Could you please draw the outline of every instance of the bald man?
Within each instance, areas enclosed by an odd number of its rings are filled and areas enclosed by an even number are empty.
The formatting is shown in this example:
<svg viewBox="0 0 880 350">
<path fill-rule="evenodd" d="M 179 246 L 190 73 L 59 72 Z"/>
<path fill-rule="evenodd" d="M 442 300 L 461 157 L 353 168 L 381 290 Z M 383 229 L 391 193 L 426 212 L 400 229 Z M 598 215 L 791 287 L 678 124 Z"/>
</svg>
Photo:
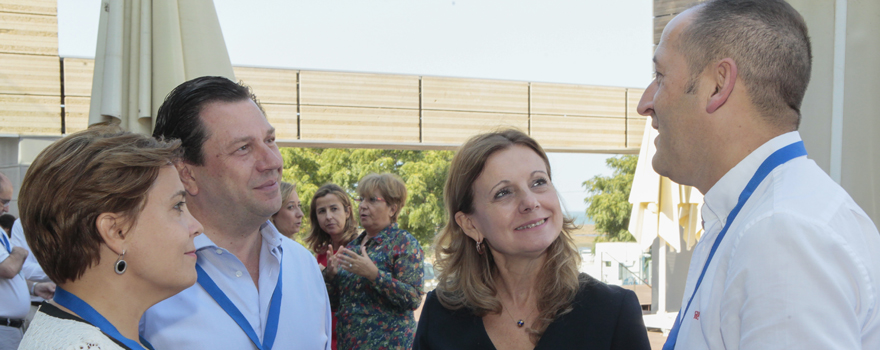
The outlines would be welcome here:
<svg viewBox="0 0 880 350">
<path fill-rule="evenodd" d="M 663 349 L 880 349 L 880 234 L 871 220 L 852 198 L 808 157 L 797 129 L 801 120 L 800 108 L 811 74 L 811 49 L 805 21 L 795 9 L 782 0 L 708 0 L 678 15 L 665 27 L 654 57 L 656 77 L 639 101 L 638 112 L 652 117 L 652 126 L 659 131 L 652 165 L 657 172 L 681 184 L 695 186 L 704 196 L 702 215 L 705 231 L 691 259 L 681 311 Z"/>
</svg>

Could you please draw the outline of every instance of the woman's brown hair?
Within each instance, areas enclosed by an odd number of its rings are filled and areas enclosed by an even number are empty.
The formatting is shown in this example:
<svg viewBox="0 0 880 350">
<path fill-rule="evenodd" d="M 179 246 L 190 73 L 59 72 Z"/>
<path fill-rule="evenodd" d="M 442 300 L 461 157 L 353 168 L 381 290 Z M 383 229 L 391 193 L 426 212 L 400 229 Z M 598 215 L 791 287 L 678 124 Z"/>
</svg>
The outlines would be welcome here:
<svg viewBox="0 0 880 350">
<path fill-rule="evenodd" d="M 97 124 L 85 130 L 67 136 L 55 142 L 40 153 L 29 168 L 23 181 L 19 198 L 22 222 L 28 244 L 48 277 L 58 284 L 79 279 L 87 269 L 100 263 L 100 247 L 104 242 L 96 226 L 96 218 L 103 213 L 119 213 L 126 219 L 129 230 L 136 225 L 137 219 L 145 204 L 148 192 L 157 178 L 162 167 L 169 166 L 181 156 L 180 142 L 176 140 L 169 142 L 158 141 L 150 137 L 126 132 L 113 124 Z"/>
<path fill-rule="evenodd" d="M 549 161 L 541 146 L 533 139 L 518 130 L 509 129 L 476 136 L 467 141 L 455 155 L 450 166 L 444 193 L 448 221 L 434 240 L 435 266 L 439 272 L 436 294 L 443 307 L 454 310 L 466 307 L 479 317 L 491 313 L 501 313 L 503 309 L 497 294 L 497 288 L 494 276 L 497 271 L 491 250 L 487 249 L 482 255 L 477 252 L 475 241 L 466 235 L 455 219 L 456 212 L 474 213 L 473 201 L 474 195 L 473 184 L 482 172 L 486 162 L 491 155 L 515 145 L 525 146 L 535 151 L 545 162 L 548 176 L 552 179 Z M 548 248 L 535 289 L 539 294 L 537 304 L 539 316 L 528 329 L 532 342 L 536 344 L 548 326 L 559 316 L 568 312 L 579 288 L 578 269 L 580 258 L 570 233 L 575 227 L 571 219 L 565 217 L 562 232 Z"/>
<path fill-rule="evenodd" d="M 354 215 L 352 205 L 349 197 L 345 191 L 339 186 L 331 183 L 323 185 L 316 191 L 311 200 L 309 218 L 310 216 L 311 229 L 305 240 L 311 250 L 317 252 L 322 247 L 331 243 L 331 236 L 321 228 L 318 220 L 316 203 L 317 199 L 321 198 L 327 195 L 335 195 L 343 205 L 343 209 L 349 213 L 348 217 L 345 221 L 343 232 L 342 247 L 354 239 L 357 233 L 357 226 L 354 221 Z"/>
</svg>

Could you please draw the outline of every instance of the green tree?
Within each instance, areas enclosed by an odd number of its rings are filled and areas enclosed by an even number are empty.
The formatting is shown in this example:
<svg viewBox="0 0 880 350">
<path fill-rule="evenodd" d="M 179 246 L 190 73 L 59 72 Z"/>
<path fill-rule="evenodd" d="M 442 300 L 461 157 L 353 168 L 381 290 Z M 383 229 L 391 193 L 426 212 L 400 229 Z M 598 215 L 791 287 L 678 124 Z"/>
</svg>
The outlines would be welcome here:
<svg viewBox="0 0 880 350">
<path fill-rule="evenodd" d="M 283 180 L 296 183 L 304 214 L 309 217 L 310 202 L 318 188 L 324 184 L 332 182 L 344 188 L 352 198 L 357 198 L 356 185 L 359 180 L 370 173 L 393 173 L 399 175 L 405 182 L 408 194 L 407 203 L 402 209 L 398 220 L 400 227 L 412 233 L 426 249 L 431 245 L 434 235 L 445 221 L 442 193 L 453 151 L 424 151 L 357 149 L 282 148 L 281 152 L 284 159 Z M 298 240 L 301 242 L 311 223 L 305 220 Z M 357 203 L 353 203 L 356 216 Z"/>
<path fill-rule="evenodd" d="M 637 155 L 626 155 L 618 157 L 611 157 L 606 160 L 606 165 L 613 169 L 613 175 L 606 177 L 597 175 L 582 184 L 589 191 L 585 201 L 588 205 L 586 215 L 595 222 L 595 227 L 600 235 L 595 242 L 631 242 L 635 240 L 631 233 L 627 230 L 631 213 L 632 204 L 628 202 L 638 157 Z"/>
</svg>

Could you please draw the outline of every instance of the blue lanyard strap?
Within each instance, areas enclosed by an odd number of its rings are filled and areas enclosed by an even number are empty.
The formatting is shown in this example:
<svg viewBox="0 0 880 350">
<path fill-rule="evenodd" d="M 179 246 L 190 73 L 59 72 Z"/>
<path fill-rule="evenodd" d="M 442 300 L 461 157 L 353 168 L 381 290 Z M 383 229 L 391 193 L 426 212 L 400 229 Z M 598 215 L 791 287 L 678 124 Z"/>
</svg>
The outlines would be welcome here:
<svg viewBox="0 0 880 350">
<path fill-rule="evenodd" d="M 279 260 L 279 274 L 275 289 L 271 298 L 266 327 L 262 344 L 251 325 L 245 317 L 226 295 L 208 275 L 201 266 L 197 264 L 196 268 L 198 276 L 198 282 L 219 305 L 239 326 L 248 336 L 258 349 L 263 350 L 271 350 L 276 337 L 280 315 L 280 307 L 282 295 L 282 265 Z"/>
<path fill-rule="evenodd" d="M 11 254 L 12 250 L 11 244 L 4 233 L 0 232 L 1 235 L 2 233 L 2 240 L 0 240 L 4 246 L 7 251 L 7 252 Z"/>
<path fill-rule="evenodd" d="M 115 326 L 113 326 L 110 322 L 87 303 L 75 295 L 58 286 L 56 289 L 53 300 L 55 303 L 64 307 L 71 311 L 87 322 L 98 328 L 104 333 L 133 350 L 140 349 L 145 349 L 153 350 L 153 346 L 142 337 L 139 338 L 141 343 L 136 342 L 120 334 Z"/>
<path fill-rule="evenodd" d="M 739 196 L 737 204 L 731 211 L 728 216 L 725 224 L 715 240 L 712 246 L 706 261 L 689 300 L 686 307 L 680 311 L 664 345 L 662 350 L 670 350 L 674 349 L 678 333 L 681 323 L 691 304 L 696 293 L 699 288 L 710 263 L 717 249 L 737 215 L 754 191 L 772 170 L 794 158 L 807 155 L 806 150 L 802 141 L 798 141 L 782 148 L 776 151 L 772 154 L 760 165 L 758 169 Z"/>
</svg>

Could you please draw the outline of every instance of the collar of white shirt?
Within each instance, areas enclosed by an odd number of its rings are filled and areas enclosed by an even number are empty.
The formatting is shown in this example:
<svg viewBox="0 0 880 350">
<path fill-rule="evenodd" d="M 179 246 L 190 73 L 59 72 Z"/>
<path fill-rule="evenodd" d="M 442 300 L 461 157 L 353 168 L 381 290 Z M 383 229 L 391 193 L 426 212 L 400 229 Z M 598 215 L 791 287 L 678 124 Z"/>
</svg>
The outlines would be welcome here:
<svg viewBox="0 0 880 350">
<path fill-rule="evenodd" d="M 796 131 L 792 131 L 778 136 L 770 140 L 751 153 L 724 175 L 704 196 L 704 204 L 701 211 L 705 227 L 710 229 L 718 221 L 725 223 L 730 212 L 736 205 L 740 195 L 743 190 L 762 163 L 774 152 L 788 145 L 801 140 L 800 134 Z"/>
<path fill-rule="evenodd" d="M 281 245 L 283 236 L 271 222 L 268 220 L 260 226 L 260 233 L 263 240 L 268 246 L 269 251 L 275 253 Z M 207 235 L 202 234 L 194 238 L 194 244 L 197 251 L 207 248 L 219 248 Z"/>
</svg>

